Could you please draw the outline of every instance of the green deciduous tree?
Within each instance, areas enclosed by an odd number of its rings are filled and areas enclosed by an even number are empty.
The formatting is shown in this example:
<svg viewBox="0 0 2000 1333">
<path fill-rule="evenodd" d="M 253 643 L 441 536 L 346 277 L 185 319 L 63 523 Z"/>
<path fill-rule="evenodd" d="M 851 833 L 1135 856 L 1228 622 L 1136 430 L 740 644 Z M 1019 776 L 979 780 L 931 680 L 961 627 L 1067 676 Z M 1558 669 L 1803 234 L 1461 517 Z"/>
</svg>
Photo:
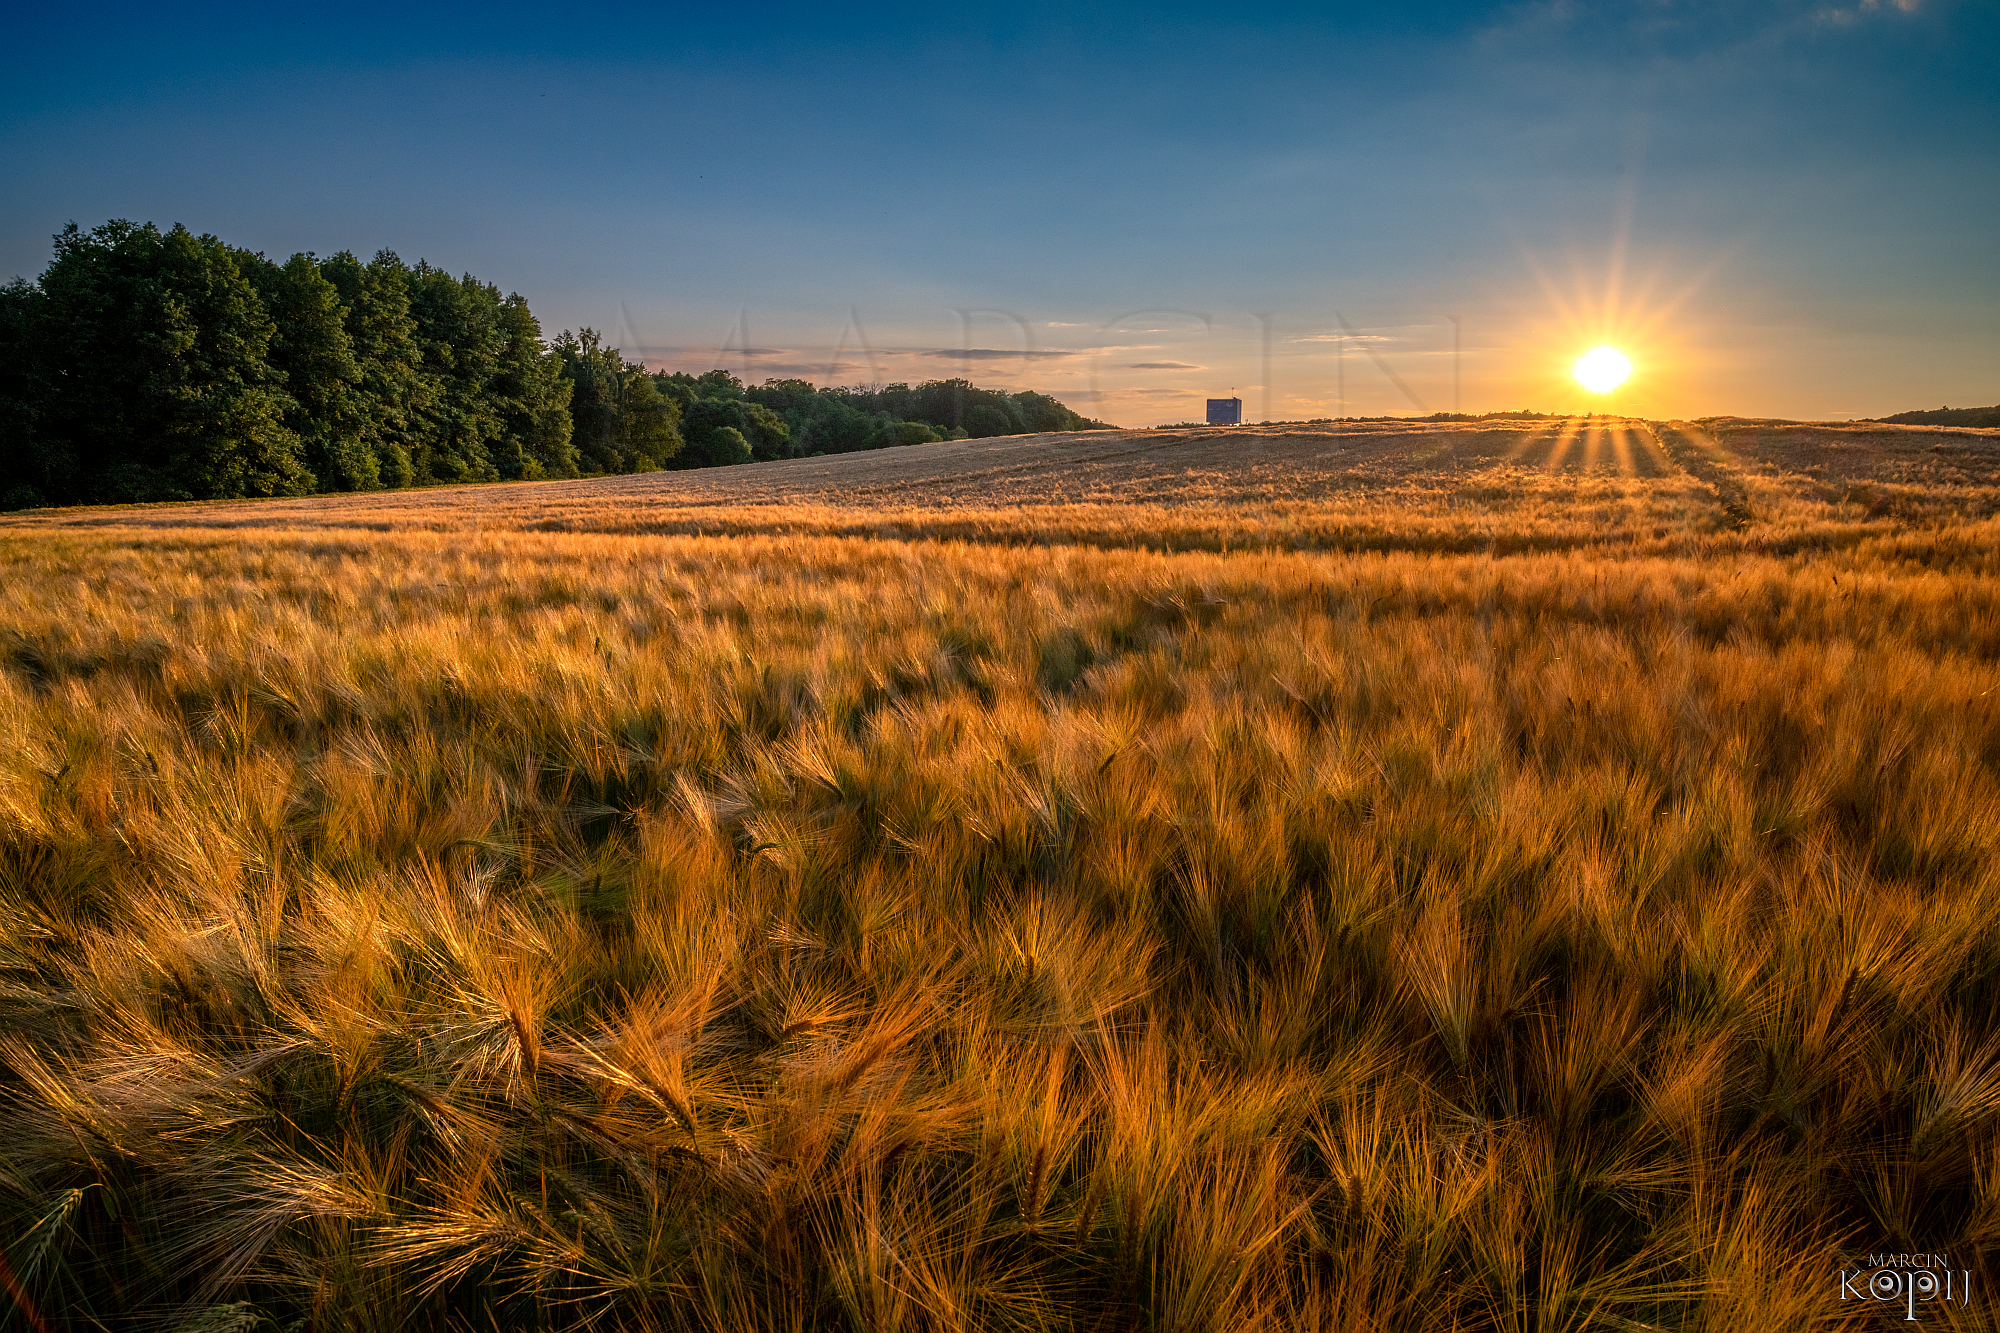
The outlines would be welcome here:
<svg viewBox="0 0 2000 1333">
<path fill-rule="evenodd" d="M 701 439 L 705 458 L 709 465 L 720 466 L 752 462 L 752 448 L 742 431 L 735 427 L 725 425 L 712 427 Z"/>
<path fill-rule="evenodd" d="M 734 376 L 719 369 L 697 376 L 678 374 L 655 376 L 661 390 L 680 405 L 689 448 L 677 461 L 677 466 L 696 467 L 795 457 L 793 433 L 785 418 L 752 396 Z M 749 452 L 739 459 L 735 441 L 740 438 Z M 726 429 L 734 432 L 734 436 L 717 436 L 715 432 Z"/>
<path fill-rule="evenodd" d="M 363 376 L 347 326 L 348 312 L 335 285 L 325 276 L 313 255 L 295 254 L 281 267 L 260 255 L 237 252 L 238 263 L 256 287 L 275 326 L 268 359 L 281 374 L 294 405 L 285 422 L 299 437 L 306 462 L 323 490 L 373 490 L 384 484 L 376 454 L 366 436 L 367 416 L 361 391 Z"/>
<path fill-rule="evenodd" d="M 65 441 L 43 432 L 41 419 L 49 400 L 43 340 L 47 303 L 40 289 L 18 278 L 0 288 L 0 511 L 35 507 L 68 490 L 75 466 Z"/>
<path fill-rule="evenodd" d="M 642 365 L 625 362 L 618 348 L 605 347 L 596 331 L 585 327 L 576 333 L 564 332 L 554 345 L 565 378 L 572 386 L 570 405 L 577 449 L 587 469 L 597 472 L 629 472 L 662 467 L 683 452 L 681 402 L 675 396 L 663 393 Z"/>
<path fill-rule="evenodd" d="M 146 500 L 300 494 L 315 488 L 297 436 L 284 422 L 294 405 L 267 356 L 276 327 L 228 247 L 212 236 L 113 221 L 86 233 L 72 224 L 56 237 L 56 255 L 39 284 L 47 302 L 40 328 L 49 374 L 39 433 L 59 439 L 65 457 L 58 499 Z"/>
<path fill-rule="evenodd" d="M 501 306 L 499 324 L 506 339 L 493 389 L 501 407 L 504 436 L 509 445 L 501 471 L 507 475 L 526 479 L 572 477 L 579 473 L 579 455 L 574 442 L 570 403 L 573 384 L 563 375 L 561 358 L 543 343 L 540 326 L 524 298 L 512 293 Z"/>
<path fill-rule="evenodd" d="M 599 333 L 587 327 L 575 333 L 565 330 L 554 344 L 563 374 L 572 387 L 569 408 L 573 423 L 573 440 L 584 468 L 595 473 L 627 471 L 619 439 L 618 402 L 624 363 L 616 350 L 602 346 Z"/>
<path fill-rule="evenodd" d="M 411 453 L 417 482 L 466 482 L 498 479 L 501 475 L 495 448 L 504 432 L 500 409 L 491 391 L 507 341 L 499 326 L 501 300 L 497 289 L 470 276 L 454 277 L 421 261 L 410 272 L 410 311 L 424 371 L 438 381 L 438 394 L 424 411 L 424 426 Z"/>
<path fill-rule="evenodd" d="M 882 430 L 882 436 L 885 446 L 908 446 L 939 442 L 943 437 L 936 428 L 928 423 L 917 421 L 903 421 L 885 425 Z"/>
<path fill-rule="evenodd" d="M 619 422 L 622 446 L 634 469 L 645 470 L 663 466 L 680 452 L 684 443 L 680 427 L 681 414 L 678 403 L 661 393 L 642 365 L 627 365 L 620 376 Z"/>
<path fill-rule="evenodd" d="M 409 270 L 393 251 L 383 250 L 364 266 L 351 252 L 340 252 L 322 263 L 321 272 L 335 287 L 345 311 L 345 325 L 361 375 L 357 396 L 361 440 L 373 457 L 380 483 L 391 488 L 409 486 L 416 477 L 413 455 L 429 414 L 442 389 L 437 377 L 426 372 L 409 301 Z"/>
<path fill-rule="evenodd" d="M 1020 424 L 1003 408 L 993 403 L 982 403 L 972 408 L 966 419 L 966 428 L 972 437 L 981 438 L 1020 433 Z"/>
</svg>

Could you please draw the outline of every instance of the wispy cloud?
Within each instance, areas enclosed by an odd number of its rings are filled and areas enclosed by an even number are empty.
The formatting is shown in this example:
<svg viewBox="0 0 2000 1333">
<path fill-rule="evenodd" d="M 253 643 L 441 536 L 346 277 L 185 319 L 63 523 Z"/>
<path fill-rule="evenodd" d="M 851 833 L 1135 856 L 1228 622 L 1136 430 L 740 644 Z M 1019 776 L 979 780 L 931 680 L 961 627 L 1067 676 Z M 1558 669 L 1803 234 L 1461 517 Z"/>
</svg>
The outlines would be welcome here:
<svg viewBox="0 0 2000 1333">
<path fill-rule="evenodd" d="M 1199 397 L 1197 393 L 1184 389 L 1153 387 L 1123 387 L 1108 389 L 1050 389 L 1053 395 L 1065 400 L 1073 398 L 1087 398 L 1095 400 L 1112 400 L 1139 397 L 1164 397 L 1191 401 Z"/>
<path fill-rule="evenodd" d="M 830 373 L 842 375 L 869 370 L 867 366 L 860 363 L 840 362 L 830 367 L 824 363 L 816 362 L 770 363 L 759 368 L 775 376 L 792 376 L 812 379 Z"/>
<path fill-rule="evenodd" d="M 927 352 L 923 355 L 935 358 L 978 361 L 1020 358 L 1041 360 L 1069 357 L 1077 354 L 1066 350 L 1016 350 L 973 348 L 969 349 L 946 349 Z"/>
<path fill-rule="evenodd" d="M 739 361 L 745 358 L 794 357 L 800 355 L 800 349 L 766 348 L 725 348 L 718 353 L 714 348 L 667 345 L 636 344 L 618 349 L 631 355 L 652 359 L 677 358 L 719 358 L 725 361 Z"/>
<path fill-rule="evenodd" d="M 1835 6 L 1826 7 L 1818 11 L 1815 16 L 1817 23 L 1844 26 L 1855 22 L 1869 13 L 1893 10 L 1903 13 L 1913 13 L 1919 8 L 1920 0 L 1890 0 L 1886 4 L 1879 0 L 1861 0 L 1858 5 L 1844 8 Z"/>
<path fill-rule="evenodd" d="M 1153 362 L 1135 363 L 1125 366 L 1126 369 L 1143 370 L 1201 370 L 1207 367 L 1174 361 L 1159 361 Z"/>
</svg>

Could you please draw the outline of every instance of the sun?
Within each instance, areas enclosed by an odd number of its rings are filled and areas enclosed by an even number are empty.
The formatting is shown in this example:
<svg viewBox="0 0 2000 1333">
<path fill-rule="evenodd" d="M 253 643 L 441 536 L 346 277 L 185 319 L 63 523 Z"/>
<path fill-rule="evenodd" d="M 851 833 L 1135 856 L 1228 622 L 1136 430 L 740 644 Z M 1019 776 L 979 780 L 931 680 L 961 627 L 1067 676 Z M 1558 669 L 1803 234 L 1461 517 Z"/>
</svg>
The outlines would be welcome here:
<svg viewBox="0 0 2000 1333">
<path fill-rule="evenodd" d="M 1596 393 L 1608 393 L 1624 382 L 1631 373 L 1631 364 L 1628 358 L 1616 349 L 1606 346 L 1600 346 L 1582 356 L 1575 364 L 1574 373 L 1576 380 L 1587 389 Z"/>
</svg>

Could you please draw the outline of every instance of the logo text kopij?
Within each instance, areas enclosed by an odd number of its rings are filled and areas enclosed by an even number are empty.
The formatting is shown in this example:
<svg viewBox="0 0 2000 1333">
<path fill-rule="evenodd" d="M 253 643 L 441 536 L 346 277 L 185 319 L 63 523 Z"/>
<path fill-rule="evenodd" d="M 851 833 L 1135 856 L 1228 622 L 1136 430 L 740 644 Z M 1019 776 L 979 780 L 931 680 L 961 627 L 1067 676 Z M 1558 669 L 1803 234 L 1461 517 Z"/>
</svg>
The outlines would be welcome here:
<svg viewBox="0 0 2000 1333">
<path fill-rule="evenodd" d="M 1952 1268 L 1948 1254 L 1889 1254 L 1869 1254 L 1865 1266 L 1851 1271 L 1843 1269 L 1839 1274 L 1841 1301 L 1857 1299 L 1901 1303 L 1905 1309 L 1905 1322 L 1917 1322 L 1921 1305 L 1942 1301 L 1964 1305 L 1970 1302 L 1971 1271 Z"/>
</svg>

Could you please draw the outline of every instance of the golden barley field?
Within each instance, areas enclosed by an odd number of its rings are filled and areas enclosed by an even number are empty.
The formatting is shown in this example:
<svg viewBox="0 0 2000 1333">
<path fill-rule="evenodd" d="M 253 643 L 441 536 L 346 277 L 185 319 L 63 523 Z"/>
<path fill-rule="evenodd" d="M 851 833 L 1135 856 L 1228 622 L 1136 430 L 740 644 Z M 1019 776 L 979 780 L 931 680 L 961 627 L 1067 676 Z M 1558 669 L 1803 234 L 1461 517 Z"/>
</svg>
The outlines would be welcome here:
<svg viewBox="0 0 2000 1333">
<path fill-rule="evenodd" d="M 1825 1330 L 1907 1326 L 1904 1305 L 1842 1288 L 1877 1255 L 1934 1254 L 1951 1292 L 1907 1303 L 1924 1327 L 1995 1328 L 2000 1155 L 2000 431 L 1601 420 L 1297 425 L 984 440 L 692 473 L 284 501 L 29 513 L 0 519 L 0 1251 L 6 1329 L 1176 1330 Z"/>
</svg>

